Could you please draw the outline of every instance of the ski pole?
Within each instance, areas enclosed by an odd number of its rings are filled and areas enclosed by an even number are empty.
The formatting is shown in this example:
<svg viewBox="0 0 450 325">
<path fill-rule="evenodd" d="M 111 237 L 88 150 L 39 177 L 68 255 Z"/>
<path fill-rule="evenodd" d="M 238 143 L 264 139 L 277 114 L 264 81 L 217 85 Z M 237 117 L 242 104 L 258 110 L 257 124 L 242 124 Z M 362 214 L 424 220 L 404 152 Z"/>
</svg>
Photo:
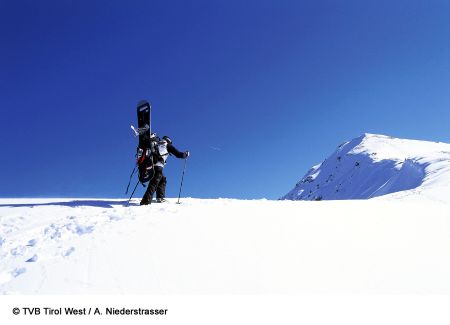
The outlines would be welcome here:
<svg viewBox="0 0 450 325">
<path fill-rule="evenodd" d="M 134 174 L 136 170 L 136 167 L 138 166 L 135 166 L 130 176 L 129 182 L 127 186 L 125 194 L 129 193 L 128 192 L 132 177 Z"/>
<path fill-rule="evenodd" d="M 181 181 L 179 193 L 177 204 L 180 204 L 180 198 L 183 184 L 184 176 L 186 168 L 187 158 L 185 158 L 184 168 L 183 169 Z"/>
<path fill-rule="evenodd" d="M 140 182 L 139 179 L 135 186 L 133 191 L 127 203 L 127 206 L 129 206 L 129 204 L 134 194 L 137 187 Z"/>
</svg>

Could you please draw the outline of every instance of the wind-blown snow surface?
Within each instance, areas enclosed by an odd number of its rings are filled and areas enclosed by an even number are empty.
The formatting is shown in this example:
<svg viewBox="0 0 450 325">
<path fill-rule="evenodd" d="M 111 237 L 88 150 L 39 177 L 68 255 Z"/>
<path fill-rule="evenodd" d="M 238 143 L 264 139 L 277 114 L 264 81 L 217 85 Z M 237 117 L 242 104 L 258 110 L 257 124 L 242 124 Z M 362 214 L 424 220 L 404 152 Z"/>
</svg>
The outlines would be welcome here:
<svg viewBox="0 0 450 325">
<path fill-rule="evenodd" d="M 450 293 L 450 211 L 448 202 L 418 195 L 414 198 L 393 199 L 389 196 L 372 200 L 348 201 L 282 201 L 221 199 L 217 200 L 184 199 L 180 206 L 173 199 L 167 203 L 141 207 L 135 202 L 128 208 L 123 200 L 37 199 L 0 199 L 0 294 L 95 294 L 234 293 L 292 293 L 353 292 Z"/>
<path fill-rule="evenodd" d="M 424 195 L 429 195 L 447 200 L 450 190 L 450 144 L 394 138 L 382 135 L 365 134 L 359 137 L 340 145 L 334 153 L 320 164 L 311 168 L 308 172 L 283 199 L 298 200 L 366 199 L 393 193 L 402 196 L 420 193 Z"/>
</svg>

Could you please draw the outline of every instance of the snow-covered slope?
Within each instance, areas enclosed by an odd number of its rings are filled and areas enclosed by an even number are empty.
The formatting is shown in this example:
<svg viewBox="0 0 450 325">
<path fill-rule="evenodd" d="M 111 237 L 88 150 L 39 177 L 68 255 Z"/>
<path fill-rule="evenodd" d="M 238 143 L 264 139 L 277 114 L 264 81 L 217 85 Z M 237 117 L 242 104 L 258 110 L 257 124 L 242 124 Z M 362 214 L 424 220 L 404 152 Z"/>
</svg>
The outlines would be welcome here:
<svg viewBox="0 0 450 325">
<path fill-rule="evenodd" d="M 340 145 L 334 153 L 320 164 L 312 167 L 290 192 L 281 199 L 299 200 L 367 199 L 393 193 L 396 197 L 420 193 L 433 196 L 444 200 L 450 196 L 450 144 L 394 138 L 382 135 L 366 134 Z"/>
<path fill-rule="evenodd" d="M 253 293 L 289 293 L 358 292 L 409 293 L 413 292 L 450 293 L 450 223 L 449 204 L 419 195 L 415 200 L 390 200 L 385 197 L 376 200 L 307 202 L 303 201 L 234 200 L 226 199 L 212 200 L 184 199 L 180 206 L 172 199 L 167 203 L 140 207 L 137 200 L 127 208 L 124 200 L 38 199 L 0 199 L 0 293 L 41 294 L 102 294 Z"/>
</svg>

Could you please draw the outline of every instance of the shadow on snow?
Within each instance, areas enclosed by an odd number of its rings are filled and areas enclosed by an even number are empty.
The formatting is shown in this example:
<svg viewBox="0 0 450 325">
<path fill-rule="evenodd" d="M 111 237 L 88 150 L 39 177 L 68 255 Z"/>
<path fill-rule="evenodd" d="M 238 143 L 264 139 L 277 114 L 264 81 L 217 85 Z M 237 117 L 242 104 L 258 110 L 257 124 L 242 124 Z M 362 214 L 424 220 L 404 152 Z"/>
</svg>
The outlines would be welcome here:
<svg viewBox="0 0 450 325">
<path fill-rule="evenodd" d="M 25 207 L 48 206 L 54 206 L 79 207 L 84 206 L 106 208 L 113 208 L 113 206 L 138 206 L 139 204 L 131 202 L 128 204 L 128 200 L 70 200 L 72 201 L 57 202 L 35 203 L 20 203 L 4 204 L 0 204 L 0 207 Z"/>
</svg>

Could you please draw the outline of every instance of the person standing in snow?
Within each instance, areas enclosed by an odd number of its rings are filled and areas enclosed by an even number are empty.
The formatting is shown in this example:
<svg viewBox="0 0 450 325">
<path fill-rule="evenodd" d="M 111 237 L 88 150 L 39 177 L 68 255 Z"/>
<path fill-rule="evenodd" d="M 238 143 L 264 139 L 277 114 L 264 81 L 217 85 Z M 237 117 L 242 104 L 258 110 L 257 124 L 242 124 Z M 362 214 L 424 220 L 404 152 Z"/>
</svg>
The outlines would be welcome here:
<svg viewBox="0 0 450 325">
<path fill-rule="evenodd" d="M 173 146 L 172 141 L 168 136 L 165 136 L 161 139 L 154 137 L 154 150 L 153 152 L 154 172 L 153 176 L 150 181 L 147 189 L 139 205 L 146 205 L 151 204 L 152 198 L 156 190 L 156 200 L 159 204 L 165 201 L 165 192 L 167 180 L 163 173 L 163 170 L 169 155 L 173 155 L 178 158 L 182 159 L 186 159 L 190 155 L 189 151 L 181 152 L 179 151 Z"/>
</svg>

